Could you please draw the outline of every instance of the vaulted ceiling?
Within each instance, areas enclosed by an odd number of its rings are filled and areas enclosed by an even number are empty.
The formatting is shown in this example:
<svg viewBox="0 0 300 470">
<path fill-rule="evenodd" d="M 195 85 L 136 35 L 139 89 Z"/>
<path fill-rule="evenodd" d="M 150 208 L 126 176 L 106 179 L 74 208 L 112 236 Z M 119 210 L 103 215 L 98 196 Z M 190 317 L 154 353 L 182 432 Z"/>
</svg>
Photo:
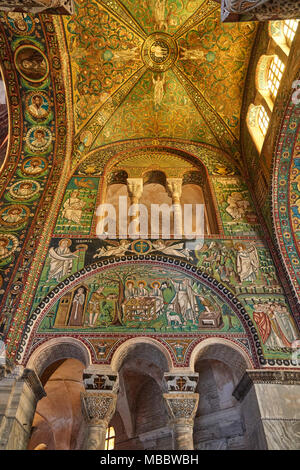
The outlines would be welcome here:
<svg viewBox="0 0 300 470">
<path fill-rule="evenodd" d="M 103 145 L 128 139 L 147 138 L 178 138 L 208 144 L 223 150 L 232 156 L 239 157 L 240 113 L 247 70 L 256 31 L 255 23 L 220 24 L 220 5 L 214 0 L 75 0 L 76 12 L 74 16 L 64 18 L 64 26 L 71 66 L 75 136 L 75 150 L 84 148 L 84 153 Z"/>
</svg>

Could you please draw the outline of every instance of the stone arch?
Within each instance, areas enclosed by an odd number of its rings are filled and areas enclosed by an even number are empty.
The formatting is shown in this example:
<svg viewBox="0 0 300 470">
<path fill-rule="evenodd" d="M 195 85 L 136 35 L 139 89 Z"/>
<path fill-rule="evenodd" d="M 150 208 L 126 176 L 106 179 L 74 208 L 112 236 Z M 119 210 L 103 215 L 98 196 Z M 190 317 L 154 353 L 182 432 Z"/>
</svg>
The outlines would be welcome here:
<svg viewBox="0 0 300 470">
<path fill-rule="evenodd" d="M 154 348 L 158 350 L 163 356 L 166 362 L 165 363 L 169 371 L 172 370 L 173 365 L 172 364 L 172 359 L 170 354 L 168 350 L 158 341 L 152 338 L 144 337 L 137 337 L 129 339 L 121 344 L 115 351 L 111 360 L 111 366 L 112 370 L 117 372 L 120 368 L 126 357 L 129 353 L 139 345 L 150 345 Z"/>
<path fill-rule="evenodd" d="M 127 438 L 139 441 L 139 432 L 152 431 L 158 427 L 163 426 L 164 427 L 167 421 L 166 411 L 164 407 L 162 394 L 165 390 L 164 373 L 172 368 L 171 358 L 164 346 L 154 339 L 145 337 L 138 337 L 129 339 L 120 345 L 114 354 L 111 363 L 111 367 L 113 371 L 118 373 L 120 388 L 117 404 L 117 409 L 126 430 Z M 139 449 L 142 443 L 136 444 L 131 443 L 135 449 Z M 145 416 L 151 419 L 146 419 L 148 426 L 145 422 Z M 156 416 L 157 420 L 153 421 L 153 416 Z M 153 403 L 153 396 L 157 397 Z"/>
<path fill-rule="evenodd" d="M 245 350 L 234 342 L 224 338 L 217 338 L 215 337 L 206 339 L 198 344 L 191 353 L 190 362 L 190 366 L 192 370 L 195 370 L 196 363 L 200 360 L 211 359 L 223 362 L 236 372 L 236 378 L 240 378 L 246 370 L 254 368 L 254 365 Z"/>
<path fill-rule="evenodd" d="M 194 440 L 195 448 L 199 449 L 220 450 L 243 449 L 247 448 L 248 441 L 245 429 L 245 420 L 240 405 L 233 394 L 246 370 L 253 367 L 246 353 L 237 345 L 227 339 L 217 338 L 211 338 L 201 342 L 195 349 L 191 359 L 195 370 L 199 375 L 196 391 L 199 395 L 199 400 L 194 423 Z"/>
<path fill-rule="evenodd" d="M 85 345 L 79 340 L 72 338 L 61 337 L 59 338 L 55 338 L 48 341 L 37 347 L 31 355 L 26 365 L 26 367 L 34 370 L 38 376 L 41 376 L 45 369 L 53 363 L 62 359 L 72 358 L 81 361 L 87 368 L 92 362 L 90 353 Z"/>
</svg>

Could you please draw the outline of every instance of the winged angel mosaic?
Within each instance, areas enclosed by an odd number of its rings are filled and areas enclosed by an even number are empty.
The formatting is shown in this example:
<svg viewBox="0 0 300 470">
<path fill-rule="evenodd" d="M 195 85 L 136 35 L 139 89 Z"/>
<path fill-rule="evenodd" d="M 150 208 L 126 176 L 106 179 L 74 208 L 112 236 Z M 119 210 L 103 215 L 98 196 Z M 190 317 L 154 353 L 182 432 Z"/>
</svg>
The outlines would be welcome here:
<svg viewBox="0 0 300 470">
<path fill-rule="evenodd" d="M 121 256 L 127 253 L 144 254 L 148 254 L 157 251 L 170 256 L 176 256 L 190 260 L 194 259 L 190 254 L 191 250 L 187 249 L 184 242 L 177 243 L 179 242 L 160 240 L 151 241 L 149 240 L 139 240 L 135 242 L 130 241 L 126 240 L 122 240 L 114 242 L 113 241 L 109 241 L 106 246 L 99 248 L 93 258 L 98 258 L 114 256 Z"/>
</svg>

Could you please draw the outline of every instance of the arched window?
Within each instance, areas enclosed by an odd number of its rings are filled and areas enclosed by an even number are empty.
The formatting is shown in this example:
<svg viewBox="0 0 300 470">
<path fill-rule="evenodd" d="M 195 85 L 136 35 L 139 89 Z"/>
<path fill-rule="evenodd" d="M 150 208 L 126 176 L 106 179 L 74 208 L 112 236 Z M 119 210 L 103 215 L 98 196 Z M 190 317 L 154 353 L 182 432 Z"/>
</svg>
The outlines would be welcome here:
<svg viewBox="0 0 300 470">
<path fill-rule="evenodd" d="M 270 119 L 268 114 L 266 110 L 263 105 L 259 105 L 255 106 L 254 104 L 250 104 L 248 111 L 247 118 L 247 123 L 249 131 L 254 141 L 259 152 L 261 151 L 263 145 L 264 139 L 266 135 Z"/>
<path fill-rule="evenodd" d="M 258 116 L 258 126 L 260 130 L 264 137 L 266 135 L 269 123 L 269 117 L 264 107 L 262 106 L 259 107 Z"/>
<path fill-rule="evenodd" d="M 111 427 L 107 428 L 106 434 L 105 445 L 105 450 L 113 450 L 115 445 L 115 432 L 114 427 L 110 426 Z"/>
<path fill-rule="evenodd" d="M 283 32 L 286 39 L 286 42 L 288 43 L 289 47 L 293 41 L 295 37 L 299 22 L 299 20 L 293 19 L 289 20 L 285 20 L 283 23 Z"/>
<path fill-rule="evenodd" d="M 279 45 L 286 55 L 289 55 L 290 49 L 291 46 L 296 34 L 299 22 L 299 20 L 295 19 L 289 19 L 291 20 L 279 21 L 271 21 L 269 24 L 269 34 L 274 41 Z"/>
<path fill-rule="evenodd" d="M 272 61 L 269 69 L 268 78 L 268 88 L 273 99 L 275 99 L 277 95 L 280 83 L 284 70 L 285 66 L 283 62 L 281 61 L 277 55 L 275 55 Z"/>
<path fill-rule="evenodd" d="M 274 104 L 275 99 L 277 95 L 282 77 L 284 72 L 285 66 L 284 62 L 276 55 L 262 55 L 257 65 L 256 78 L 256 83 L 257 89 L 260 94 L 265 100 L 270 110 L 272 111 Z"/>
</svg>

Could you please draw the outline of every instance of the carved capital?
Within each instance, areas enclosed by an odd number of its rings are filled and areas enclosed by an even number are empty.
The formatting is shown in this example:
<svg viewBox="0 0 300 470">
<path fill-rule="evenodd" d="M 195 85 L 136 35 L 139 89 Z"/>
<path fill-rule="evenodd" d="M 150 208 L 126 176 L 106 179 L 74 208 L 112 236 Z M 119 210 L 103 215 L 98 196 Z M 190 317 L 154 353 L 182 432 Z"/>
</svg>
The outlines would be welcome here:
<svg viewBox="0 0 300 470">
<path fill-rule="evenodd" d="M 233 392 L 233 396 L 240 401 L 245 397 L 251 388 L 255 384 L 270 384 L 293 385 L 300 385 L 300 371 L 276 370 L 247 370 L 243 376 L 241 380 Z"/>
<path fill-rule="evenodd" d="M 167 186 L 167 192 L 168 194 L 172 199 L 173 204 L 180 204 L 180 200 L 182 192 L 182 178 L 167 178 L 166 182 Z"/>
<path fill-rule="evenodd" d="M 46 396 L 46 394 L 43 386 L 34 370 L 29 369 L 25 369 L 21 378 L 22 379 L 24 380 L 26 384 L 30 387 L 37 401 L 41 399 Z"/>
<path fill-rule="evenodd" d="M 141 197 L 143 192 L 143 178 L 127 178 L 127 185 L 128 193 L 130 197 L 131 201 L 132 204 L 137 203 Z"/>
<path fill-rule="evenodd" d="M 81 397 L 82 411 L 85 418 L 88 424 L 94 426 L 106 424 L 104 425 L 107 426 L 113 415 L 115 411 L 117 398 L 117 394 L 112 392 L 98 391 L 86 391 L 81 393 Z"/>
<path fill-rule="evenodd" d="M 42 13 L 47 13 L 59 15 L 72 15 L 74 12 L 74 4 L 73 0 L 0 0 L 0 10 L 11 12 L 26 12 L 35 14 Z"/>
<path fill-rule="evenodd" d="M 13 384 L 17 382 L 19 383 L 22 382 L 27 384 L 33 393 L 34 397 L 37 401 L 46 396 L 46 394 L 38 376 L 34 370 L 25 368 L 21 365 L 17 365 L 12 369 L 8 369 L 5 365 L 0 370 L 2 377 L 0 376 L 1 379 L 8 381 Z"/>
<path fill-rule="evenodd" d="M 170 419 L 175 422 L 179 420 L 193 421 L 198 407 L 199 395 L 196 393 L 169 393 L 163 395 L 167 406 L 167 409 Z"/>
</svg>

